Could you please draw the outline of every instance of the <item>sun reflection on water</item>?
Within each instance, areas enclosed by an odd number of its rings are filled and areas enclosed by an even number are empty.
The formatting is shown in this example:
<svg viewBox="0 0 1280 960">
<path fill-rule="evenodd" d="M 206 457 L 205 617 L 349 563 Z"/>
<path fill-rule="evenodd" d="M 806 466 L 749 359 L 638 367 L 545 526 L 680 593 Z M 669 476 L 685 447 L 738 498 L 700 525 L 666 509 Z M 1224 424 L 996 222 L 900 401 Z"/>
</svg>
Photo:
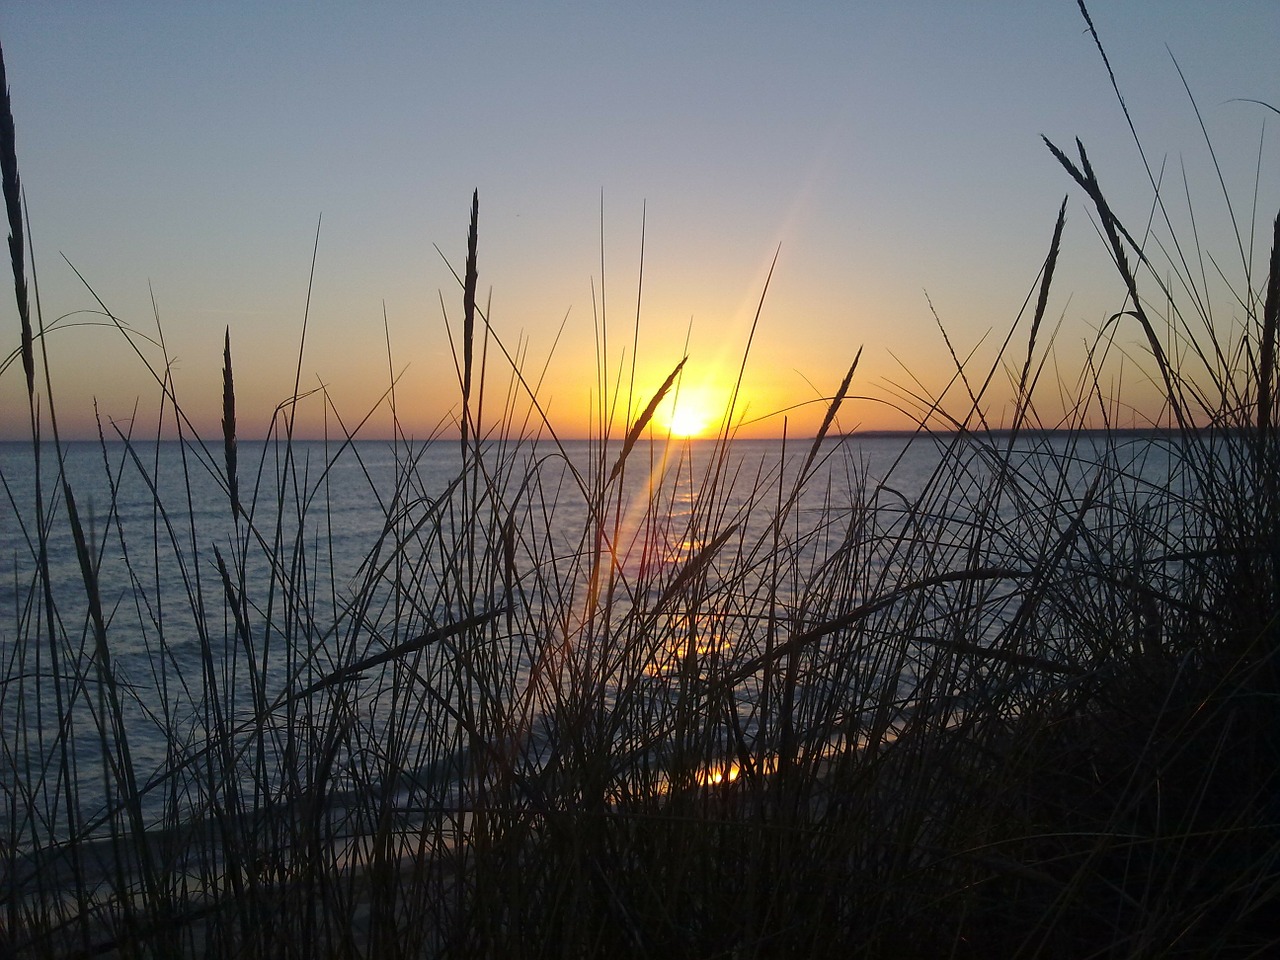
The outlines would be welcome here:
<svg viewBox="0 0 1280 960">
<path fill-rule="evenodd" d="M 724 627 L 712 616 L 682 613 L 667 615 L 661 643 L 644 669 L 646 675 L 654 678 L 669 677 L 679 674 L 691 650 L 691 638 L 693 642 L 692 650 L 699 661 L 714 655 L 728 655 L 731 651 L 731 644 Z"/>
</svg>

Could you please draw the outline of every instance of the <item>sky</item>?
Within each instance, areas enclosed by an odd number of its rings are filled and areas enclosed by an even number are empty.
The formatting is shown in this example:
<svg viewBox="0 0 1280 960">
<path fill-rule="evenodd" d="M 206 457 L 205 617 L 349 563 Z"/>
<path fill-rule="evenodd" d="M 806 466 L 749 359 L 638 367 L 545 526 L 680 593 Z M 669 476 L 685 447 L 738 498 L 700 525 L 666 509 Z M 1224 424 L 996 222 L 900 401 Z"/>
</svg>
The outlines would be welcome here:
<svg viewBox="0 0 1280 960">
<path fill-rule="evenodd" d="M 1068 196 L 1066 233 L 1047 320 L 1056 328 L 1051 372 L 1037 397 L 1047 421 L 1073 389 L 1085 344 L 1125 300 L 1082 195 L 1043 145 L 1042 135 L 1066 148 L 1080 137 L 1121 219 L 1141 229 L 1151 209 L 1152 189 L 1106 71 L 1074 1 L 768 3 L 154 3 L 6 3 L 0 22 L 53 396 L 63 436 L 173 431 L 152 372 L 167 370 L 192 427 L 219 437 L 223 336 L 231 330 L 240 436 L 264 437 L 299 380 L 296 432 L 336 435 L 366 419 L 361 437 L 390 435 L 389 387 L 401 431 L 414 438 L 456 434 L 461 388 L 448 332 L 461 336 L 461 274 L 472 192 L 479 191 L 479 300 L 489 316 L 481 429 L 525 424 L 529 406 L 513 364 L 560 436 L 584 436 L 641 408 L 683 356 L 683 423 L 715 417 L 741 374 L 734 415 L 743 436 L 811 435 L 856 353 L 864 350 L 838 424 L 842 430 L 908 427 L 917 396 L 937 396 L 953 377 L 952 349 L 984 374 L 1038 278 L 1061 199 Z M 1177 228 L 1189 237 L 1188 195 L 1199 241 L 1237 290 L 1243 261 L 1197 116 L 1173 62 L 1186 74 L 1232 198 L 1239 232 L 1255 232 L 1254 277 L 1264 275 L 1271 220 L 1280 206 L 1279 117 L 1246 98 L 1280 105 L 1279 6 L 1274 0 L 1094 2 L 1090 10 L 1151 165 L 1163 169 Z M 1139 331 L 1121 327 L 1105 383 L 1136 423 L 1158 416 Z M 28 402 L 20 363 L 0 372 L 0 439 L 29 436 Z M 8 356 L 20 343 L 12 298 L 0 310 L 0 352 Z M 1240 311 L 1222 290 L 1216 323 L 1239 324 Z M 990 394 L 995 419 L 1009 393 L 1002 374 Z M 102 311 L 133 331 L 132 344 Z"/>
</svg>

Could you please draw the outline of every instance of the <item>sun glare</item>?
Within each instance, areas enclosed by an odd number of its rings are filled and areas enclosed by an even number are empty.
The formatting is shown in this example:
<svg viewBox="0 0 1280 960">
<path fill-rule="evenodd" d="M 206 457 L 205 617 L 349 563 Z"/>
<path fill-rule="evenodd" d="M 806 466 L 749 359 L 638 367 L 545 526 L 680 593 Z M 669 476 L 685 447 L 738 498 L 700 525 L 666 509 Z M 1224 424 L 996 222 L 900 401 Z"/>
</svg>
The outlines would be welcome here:
<svg viewBox="0 0 1280 960">
<path fill-rule="evenodd" d="M 708 424 L 708 419 L 704 411 L 691 408 L 681 403 L 672 413 L 668 420 L 668 425 L 671 433 L 678 437 L 695 437 L 701 434 L 706 428 Z"/>
<path fill-rule="evenodd" d="M 706 435 L 708 431 L 718 427 L 724 412 L 724 401 L 709 390 L 686 387 L 666 405 L 659 415 L 659 422 L 676 438 L 694 438 Z"/>
</svg>

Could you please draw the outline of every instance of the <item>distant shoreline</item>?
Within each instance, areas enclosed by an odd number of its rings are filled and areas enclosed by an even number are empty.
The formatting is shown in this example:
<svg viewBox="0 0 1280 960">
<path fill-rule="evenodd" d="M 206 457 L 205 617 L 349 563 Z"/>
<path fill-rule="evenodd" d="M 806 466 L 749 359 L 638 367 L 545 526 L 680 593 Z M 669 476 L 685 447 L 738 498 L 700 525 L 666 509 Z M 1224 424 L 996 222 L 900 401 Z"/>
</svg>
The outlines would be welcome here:
<svg viewBox="0 0 1280 960">
<path fill-rule="evenodd" d="M 1012 435 L 1040 437 L 1071 436 L 1130 437 L 1175 436 L 1182 431 L 1176 427 L 1111 427 L 1107 428 L 1006 428 L 947 430 L 908 429 L 898 430 L 862 430 L 830 435 L 828 439 L 871 439 L 908 438 L 921 435 L 936 436 L 952 436 L 967 435 L 986 437 L 1007 437 Z M 1193 428 L 1192 432 L 1198 432 L 1207 428 Z"/>
</svg>

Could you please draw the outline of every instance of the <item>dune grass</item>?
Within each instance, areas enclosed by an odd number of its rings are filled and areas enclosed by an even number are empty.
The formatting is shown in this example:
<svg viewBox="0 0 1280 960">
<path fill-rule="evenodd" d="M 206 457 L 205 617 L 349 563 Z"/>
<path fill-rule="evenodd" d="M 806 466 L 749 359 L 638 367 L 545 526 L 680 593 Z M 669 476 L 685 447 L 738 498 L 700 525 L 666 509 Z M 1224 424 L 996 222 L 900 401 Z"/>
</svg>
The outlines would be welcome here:
<svg viewBox="0 0 1280 960">
<path fill-rule="evenodd" d="M 1276 327 L 1280 320 L 1280 219 L 1260 285 L 1245 262 L 1232 329 L 1215 327 L 1190 261 L 1154 262 L 1116 216 L 1084 149 L 1051 149 L 1091 206 L 1129 303 L 1098 336 L 1069 414 L 1042 423 L 1035 399 L 1051 347 L 1041 333 L 1064 228 L 1062 206 L 1041 273 L 996 362 L 982 370 L 959 361 L 947 391 L 903 397 L 921 411 L 911 450 L 931 449 L 928 475 L 872 474 L 855 444 L 829 435 L 857 373 L 855 359 L 814 438 L 778 444 L 768 458 L 743 459 L 729 421 L 714 442 L 666 443 L 649 422 L 663 394 L 678 388 L 680 364 L 653 398 L 632 398 L 625 378 L 602 393 L 598 433 L 585 448 L 561 442 L 540 411 L 536 377 L 509 354 L 477 301 L 478 199 L 472 200 L 457 346 L 461 430 L 389 447 L 388 473 L 340 417 L 323 447 L 292 439 L 297 395 L 281 405 L 266 444 L 239 440 L 231 331 L 225 340 L 222 448 L 192 431 L 166 373 L 155 374 L 163 405 L 155 437 L 104 431 L 99 468 L 112 496 L 91 518 L 77 498 L 49 384 L 37 382 L 44 346 L 36 284 L 30 313 L 14 134 L 5 91 L 0 151 L 31 422 L 30 483 L 0 476 L 26 539 L 1 640 L 0 762 L 3 766 L 0 953 L 24 956 L 331 956 L 1012 957 L 1265 956 L 1280 943 L 1280 724 L 1277 655 Z M 1173 428 L 1139 437 L 1109 426 L 1117 398 L 1105 395 L 1094 365 L 1136 323 Z M 383 514 L 361 557 L 336 556 L 340 470 Z M 1004 427 L 988 396 L 1006 378 L 1018 401 Z M 507 396 L 485 397 L 497 356 L 506 364 Z M 616 409 L 641 410 L 634 422 L 614 427 Z M 180 440 L 161 451 L 162 428 Z"/>
</svg>

